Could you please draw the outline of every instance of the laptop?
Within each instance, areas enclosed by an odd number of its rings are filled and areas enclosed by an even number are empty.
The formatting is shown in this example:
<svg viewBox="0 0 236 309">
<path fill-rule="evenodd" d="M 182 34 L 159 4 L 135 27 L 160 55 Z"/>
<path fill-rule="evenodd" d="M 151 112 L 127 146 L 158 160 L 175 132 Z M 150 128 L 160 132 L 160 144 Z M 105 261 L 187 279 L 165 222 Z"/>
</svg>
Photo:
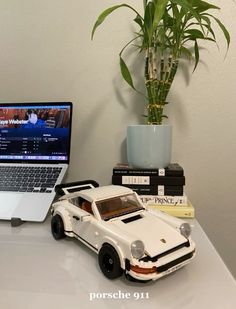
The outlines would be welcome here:
<svg viewBox="0 0 236 309">
<path fill-rule="evenodd" d="M 68 167 L 69 163 L 71 136 L 72 106 L 72 102 L 40 102 L 38 103 L 0 103 L 0 220 L 7 220 L 35 221 L 40 222 L 44 221 L 46 217 L 51 204 L 55 196 L 54 187 L 62 182 Z"/>
</svg>

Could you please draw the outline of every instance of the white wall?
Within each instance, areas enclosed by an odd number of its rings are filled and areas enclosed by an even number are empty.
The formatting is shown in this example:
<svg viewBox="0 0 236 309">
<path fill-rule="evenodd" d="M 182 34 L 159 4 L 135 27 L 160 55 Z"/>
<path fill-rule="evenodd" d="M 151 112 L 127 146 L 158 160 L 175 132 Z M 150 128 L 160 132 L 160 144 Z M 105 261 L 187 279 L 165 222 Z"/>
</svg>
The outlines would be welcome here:
<svg viewBox="0 0 236 309">
<path fill-rule="evenodd" d="M 133 15 L 124 9 L 114 14 L 96 34 L 94 41 L 90 40 L 91 29 L 98 14 L 107 7 L 123 1 L 93 0 L 0 0 L 0 102 L 72 100 L 75 110 L 73 122 L 72 157 L 70 170 L 67 179 L 71 181 L 89 178 L 97 179 L 102 185 L 110 183 L 113 164 L 126 160 L 125 147 L 126 125 L 140 122 L 143 105 L 142 99 L 128 88 L 121 79 L 118 64 L 118 52 L 130 37 L 132 28 L 129 23 Z M 168 108 L 169 120 L 174 126 L 173 161 L 178 162 L 184 166 L 187 181 L 186 190 L 196 209 L 197 217 L 232 272 L 236 277 L 236 243 L 234 239 L 236 233 L 235 186 L 236 168 L 235 160 L 236 154 L 236 85 L 235 81 L 236 69 L 236 22 L 234 17 L 236 12 L 236 4 L 232 1 L 217 0 L 213 2 L 222 7 L 220 17 L 231 32 L 232 42 L 226 59 L 224 59 L 226 48 L 219 31 L 219 40 L 220 54 L 215 46 L 208 45 L 209 51 L 203 50 L 202 61 L 195 73 L 179 73 L 169 99 L 171 103 Z M 142 1 L 129 0 L 139 10 L 142 6 Z M 135 70 L 139 69 L 139 63 L 134 63 Z"/>
</svg>

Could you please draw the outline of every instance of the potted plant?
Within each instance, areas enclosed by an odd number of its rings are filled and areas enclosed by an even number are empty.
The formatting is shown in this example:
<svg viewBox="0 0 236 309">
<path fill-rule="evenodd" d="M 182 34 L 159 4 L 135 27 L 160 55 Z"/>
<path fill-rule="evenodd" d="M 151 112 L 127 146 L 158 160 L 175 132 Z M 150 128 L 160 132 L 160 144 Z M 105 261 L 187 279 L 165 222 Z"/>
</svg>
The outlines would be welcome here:
<svg viewBox="0 0 236 309">
<path fill-rule="evenodd" d="M 194 72 L 199 62 L 200 54 L 199 42 L 206 40 L 217 44 L 214 28 L 216 25 L 221 29 L 228 48 L 230 43 L 230 35 L 223 23 L 211 13 L 221 8 L 213 4 L 199 0 L 143 0 L 143 13 L 139 13 L 133 6 L 124 3 L 110 7 L 101 13 L 94 25 L 92 32 L 92 39 L 96 30 L 104 21 L 108 15 L 121 8 L 126 8 L 134 12 L 134 17 L 133 21 L 136 25 L 138 29 L 134 34 L 133 38 L 123 47 L 119 54 L 121 73 L 124 79 L 134 90 L 139 91 L 134 84 L 131 72 L 125 62 L 123 55 L 125 50 L 135 44 L 139 53 L 144 53 L 144 81 L 146 90 L 145 99 L 147 101 L 146 114 L 146 125 L 134 126 L 128 126 L 127 135 L 127 142 L 128 160 L 131 165 L 144 168 L 153 167 L 159 168 L 167 166 L 170 162 L 171 158 L 171 135 L 172 129 L 170 125 L 163 124 L 163 120 L 167 117 L 165 110 L 168 95 L 179 67 L 179 62 L 181 58 L 194 59 Z"/>
</svg>

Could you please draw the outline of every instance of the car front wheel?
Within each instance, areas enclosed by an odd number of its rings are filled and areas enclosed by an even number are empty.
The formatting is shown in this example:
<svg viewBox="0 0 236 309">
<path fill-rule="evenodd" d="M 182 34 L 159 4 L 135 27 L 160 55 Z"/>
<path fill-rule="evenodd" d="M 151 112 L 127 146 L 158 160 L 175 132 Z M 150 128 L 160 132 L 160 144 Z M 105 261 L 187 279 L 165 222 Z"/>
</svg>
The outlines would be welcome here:
<svg viewBox="0 0 236 309">
<path fill-rule="evenodd" d="M 64 238 L 66 236 L 64 232 L 64 224 L 62 219 L 60 215 L 56 214 L 56 215 L 52 217 L 51 222 L 51 230 L 53 237 L 57 240 Z"/>
<path fill-rule="evenodd" d="M 107 244 L 104 244 L 99 252 L 98 259 L 100 268 L 104 275 L 109 279 L 114 279 L 119 277 L 122 275 L 123 271 L 120 264 L 120 260 L 118 255 L 115 249 L 111 246 Z"/>
</svg>

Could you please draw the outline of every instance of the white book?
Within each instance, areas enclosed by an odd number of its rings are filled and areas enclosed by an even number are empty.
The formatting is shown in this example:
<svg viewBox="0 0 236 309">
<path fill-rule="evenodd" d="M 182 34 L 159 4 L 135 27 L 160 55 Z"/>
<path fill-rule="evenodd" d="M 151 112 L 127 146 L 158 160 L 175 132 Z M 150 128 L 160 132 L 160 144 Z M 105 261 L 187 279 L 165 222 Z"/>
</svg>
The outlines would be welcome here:
<svg viewBox="0 0 236 309">
<path fill-rule="evenodd" d="M 185 206 L 188 204 L 188 200 L 186 195 L 180 196 L 168 196 L 150 195 L 139 195 L 139 197 L 144 204 L 147 205 L 168 205 Z"/>
</svg>

